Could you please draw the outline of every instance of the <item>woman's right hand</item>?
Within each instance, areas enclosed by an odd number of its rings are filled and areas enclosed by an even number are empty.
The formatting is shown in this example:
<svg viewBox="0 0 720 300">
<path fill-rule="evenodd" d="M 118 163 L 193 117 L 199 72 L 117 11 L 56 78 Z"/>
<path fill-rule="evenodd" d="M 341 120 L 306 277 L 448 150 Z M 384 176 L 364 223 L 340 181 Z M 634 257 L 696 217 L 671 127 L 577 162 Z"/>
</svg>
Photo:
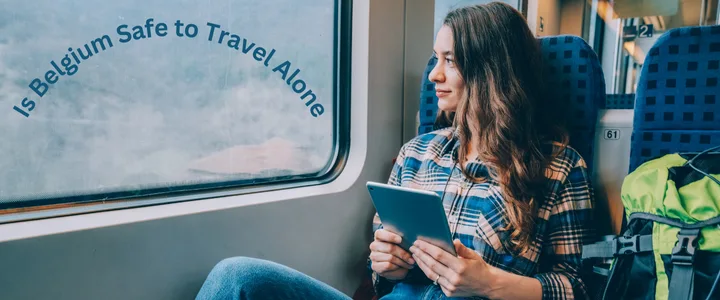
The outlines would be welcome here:
<svg viewBox="0 0 720 300">
<path fill-rule="evenodd" d="M 398 246 L 403 239 L 398 235 L 383 229 L 378 229 L 374 235 L 374 240 L 370 245 L 370 257 L 372 270 L 381 276 L 391 280 L 400 280 L 405 278 L 409 270 L 413 268 L 415 263 L 410 253 Z"/>
</svg>

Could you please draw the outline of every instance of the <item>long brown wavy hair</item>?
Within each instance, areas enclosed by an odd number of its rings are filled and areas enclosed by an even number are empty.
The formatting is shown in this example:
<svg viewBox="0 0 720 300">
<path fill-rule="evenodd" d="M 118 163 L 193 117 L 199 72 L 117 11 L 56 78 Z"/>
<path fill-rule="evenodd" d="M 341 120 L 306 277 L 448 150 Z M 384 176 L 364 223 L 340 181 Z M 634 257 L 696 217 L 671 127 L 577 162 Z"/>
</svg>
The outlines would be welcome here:
<svg viewBox="0 0 720 300">
<path fill-rule="evenodd" d="M 522 253 L 528 250 L 535 231 L 534 221 L 537 214 L 539 202 L 545 196 L 546 170 L 554 153 L 541 152 L 541 147 L 549 142 L 559 142 L 562 146 L 567 145 L 568 135 L 564 128 L 562 105 L 553 102 L 555 97 L 547 97 L 542 78 L 542 57 L 538 41 L 529 29 L 525 19 L 519 12 L 507 4 L 494 2 L 490 4 L 464 7 L 449 12 L 443 23 L 451 29 L 454 41 L 455 64 L 465 84 L 465 91 L 454 113 L 440 111 L 436 125 L 442 127 L 451 126 L 456 128 L 461 146 L 457 153 L 460 162 L 466 161 L 469 142 L 478 151 L 478 159 L 487 163 L 490 177 L 499 184 L 505 200 L 509 225 L 503 230 L 511 230 L 510 237 L 511 248 Z M 475 178 L 469 174 L 461 163 L 461 169 L 466 176 L 477 182 L 485 182 L 487 178 Z"/>
</svg>

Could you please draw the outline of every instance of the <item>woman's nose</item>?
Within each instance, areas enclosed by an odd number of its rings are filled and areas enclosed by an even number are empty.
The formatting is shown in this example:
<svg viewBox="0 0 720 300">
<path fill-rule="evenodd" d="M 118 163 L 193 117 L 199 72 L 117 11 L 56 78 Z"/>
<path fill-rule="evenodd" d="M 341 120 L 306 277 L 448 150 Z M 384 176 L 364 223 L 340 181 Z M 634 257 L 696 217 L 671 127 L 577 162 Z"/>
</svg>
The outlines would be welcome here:
<svg viewBox="0 0 720 300">
<path fill-rule="evenodd" d="M 428 75 L 428 79 L 432 82 L 436 83 L 439 82 L 443 82 L 445 78 L 440 67 L 439 68 L 440 63 L 438 61 Z"/>
</svg>

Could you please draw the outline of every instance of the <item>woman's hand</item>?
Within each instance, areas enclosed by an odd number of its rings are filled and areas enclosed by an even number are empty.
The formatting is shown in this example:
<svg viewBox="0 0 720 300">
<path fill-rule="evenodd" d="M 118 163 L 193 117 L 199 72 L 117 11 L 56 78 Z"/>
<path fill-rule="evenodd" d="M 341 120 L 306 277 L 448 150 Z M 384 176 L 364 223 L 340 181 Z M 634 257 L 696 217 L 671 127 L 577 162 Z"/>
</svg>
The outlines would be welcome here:
<svg viewBox="0 0 720 300">
<path fill-rule="evenodd" d="M 381 276 L 391 280 L 400 280 L 405 278 L 409 270 L 413 268 L 415 263 L 410 253 L 398 246 L 403 239 L 398 235 L 383 229 L 375 230 L 374 240 L 370 245 L 370 257 L 372 270 Z"/>
<path fill-rule="evenodd" d="M 454 244 L 458 258 L 438 247 L 423 241 L 417 240 L 410 249 L 418 265 L 430 280 L 435 281 L 442 289 L 445 295 L 449 297 L 456 297 L 479 296 L 487 297 L 493 287 L 493 276 L 491 271 L 493 267 L 487 264 L 481 256 L 472 250 L 464 246 L 459 240 L 455 240 Z"/>
</svg>

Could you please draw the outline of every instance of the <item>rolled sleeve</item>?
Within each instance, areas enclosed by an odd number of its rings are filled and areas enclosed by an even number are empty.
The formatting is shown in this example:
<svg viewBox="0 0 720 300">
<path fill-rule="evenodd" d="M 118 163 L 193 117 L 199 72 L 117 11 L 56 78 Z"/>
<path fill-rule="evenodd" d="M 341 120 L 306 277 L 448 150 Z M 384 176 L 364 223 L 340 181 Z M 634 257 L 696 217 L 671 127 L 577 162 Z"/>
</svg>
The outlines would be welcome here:
<svg viewBox="0 0 720 300">
<path fill-rule="evenodd" d="M 536 275 L 535 278 L 540 281 L 542 288 L 542 299 L 575 299 L 574 295 L 576 294 L 573 285 L 568 276 L 557 272 L 549 272 Z M 584 299 L 584 297 L 580 297 L 577 299 Z"/>
</svg>

